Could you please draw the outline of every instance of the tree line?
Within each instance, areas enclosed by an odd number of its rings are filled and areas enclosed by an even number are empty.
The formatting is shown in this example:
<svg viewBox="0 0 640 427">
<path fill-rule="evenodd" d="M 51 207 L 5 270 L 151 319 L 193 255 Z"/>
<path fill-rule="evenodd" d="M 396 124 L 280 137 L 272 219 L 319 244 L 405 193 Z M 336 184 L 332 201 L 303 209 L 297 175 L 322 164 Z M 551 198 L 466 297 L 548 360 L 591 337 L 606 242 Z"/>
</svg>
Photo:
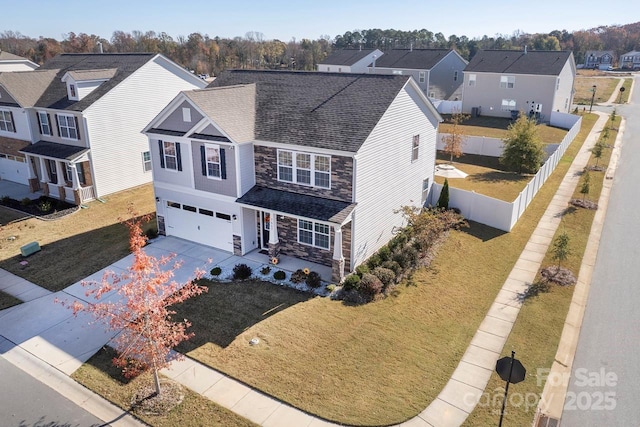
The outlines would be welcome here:
<svg viewBox="0 0 640 427">
<path fill-rule="evenodd" d="M 479 49 L 521 49 L 525 46 L 535 50 L 573 50 L 577 64 L 583 62 L 586 50 L 613 50 L 617 57 L 626 52 L 640 48 L 640 21 L 635 24 L 607 26 L 571 32 L 555 30 L 547 34 L 529 34 L 517 31 L 510 35 L 486 36 L 470 39 L 466 36 L 446 36 L 425 29 L 409 31 L 372 29 L 348 31 L 333 38 L 323 36 L 316 40 L 304 39 L 285 42 L 278 40 L 266 40 L 261 32 L 247 32 L 244 37 L 225 38 L 211 37 L 197 32 L 174 38 L 164 32 L 114 31 L 109 40 L 94 34 L 69 32 L 61 41 L 51 38 L 32 38 L 13 31 L 0 32 L 0 49 L 29 59 L 40 64 L 61 53 L 72 53 L 103 52 L 107 53 L 142 52 L 160 53 L 198 74 L 217 74 L 225 69 L 275 69 L 314 70 L 334 49 L 355 48 L 377 48 L 383 51 L 395 48 L 454 48 L 468 61 Z"/>
</svg>

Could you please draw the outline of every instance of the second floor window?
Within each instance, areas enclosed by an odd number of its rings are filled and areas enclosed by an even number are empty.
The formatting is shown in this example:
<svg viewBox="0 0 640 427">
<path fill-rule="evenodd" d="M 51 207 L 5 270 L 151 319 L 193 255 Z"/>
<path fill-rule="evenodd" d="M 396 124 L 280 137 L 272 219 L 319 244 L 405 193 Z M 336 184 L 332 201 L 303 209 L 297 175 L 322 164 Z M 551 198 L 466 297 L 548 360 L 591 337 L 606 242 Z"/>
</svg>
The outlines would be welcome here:
<svg viewBox="0 0 640 427">
<path fill-rule="evenodd" d="M 78 128 L 77 130 L 75 117 L 70 115 L 57 115 L 59 133 L 62 138 L 71 139 L 79 139 Z"/>
<path fill-rule="evenodd" d="M 177 154 L 176 143 L 172 142 L 164 141 L 163 144 L 163 150 L 164 164 L 167 169 L 177 170 L 178 161 L 177 160 Z"/>
<path fill-rule="evenodd" d="M 16 131 L 13 120 L 13 116 L 11 111 L 4 110 L 0 110 L 0 130 L 8 132 L 16 132 Z"/>
<path fill-rule="evenodd" d="M 38 112 L 37 114 L 38 120 L 40 127 L 40 131 L 42 135 L 47 135 L 51 136 L 52 135 L 52 131 L 50 123 L 49 116 L 46 112 Z"/>
<path fill-rule="evenodd" d="M 477 86 L 476 85 L 476 74 L 470 74 L 469 77 L 468 86 L 473 87 Z"/>
<path fill-rule="evenodd" d="M 419 155 L 419 147 L 420 137 L 419 135 L 415 135 L 413 136 L 412 149 L 412 161 L 416 161 L 418 159 Z"/>
<path fill-rule="evenodd" d="M 221 165 L 220 152 L 218 148 L 212 147 L 206 147 L 206 164 L 207 176 L 215 178 L 221 178 Z"/>
<path fill-rule="evenodd" d="M 422 71 L 420 71 L 419 74 L 419 81 L 420 83 L 424 83 L 426 79 L 426 72 Z"/>
<path fill-rule="evenodd" d="M 278 180 L 311 186 L 326 188 L 330 188 L 330 175 L 331 171 L 330 160 L 330 156 L 296 152 L 283 150 L 278 150 Z"/>
<path fill-rule="evenodd" d="M 515 76 L 501 76 L 500 81 L 500 88 L 506 88 L 511 89 L 515 87 Z"/>
<path fill-rule="evenodd" d="M 143 168 L 143 172 L 147 172 L 152 170 L 152 164 L 151 155 L 150 151 L 144 151 L 146 152 L 142 152 Z"/>
</svg>

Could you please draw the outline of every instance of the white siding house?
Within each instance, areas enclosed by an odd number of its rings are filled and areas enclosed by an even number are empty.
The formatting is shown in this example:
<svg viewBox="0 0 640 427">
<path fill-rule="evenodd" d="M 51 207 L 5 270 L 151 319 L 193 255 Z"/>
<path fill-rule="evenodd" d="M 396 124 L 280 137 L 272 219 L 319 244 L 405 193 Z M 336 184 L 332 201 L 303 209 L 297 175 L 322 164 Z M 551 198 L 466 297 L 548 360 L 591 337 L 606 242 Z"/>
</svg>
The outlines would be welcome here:
<svg viewBox="0 0 640 427">
<path fill-rule="evenodd" d="M 16 55 L 0 50 L 0 72 L 31 71 L 38 68 L 37 64 L 31 61 L 26 58 Z"/>
<path fill-rule="evenodd" d="M 377 49 L 345 49 L 332 52 L 324 61 L 318 64 L 318 71 L 323 72 L 346 73 L 368 73 L 368 67 L 383 55 L 383 52 Z"/>
</svg>

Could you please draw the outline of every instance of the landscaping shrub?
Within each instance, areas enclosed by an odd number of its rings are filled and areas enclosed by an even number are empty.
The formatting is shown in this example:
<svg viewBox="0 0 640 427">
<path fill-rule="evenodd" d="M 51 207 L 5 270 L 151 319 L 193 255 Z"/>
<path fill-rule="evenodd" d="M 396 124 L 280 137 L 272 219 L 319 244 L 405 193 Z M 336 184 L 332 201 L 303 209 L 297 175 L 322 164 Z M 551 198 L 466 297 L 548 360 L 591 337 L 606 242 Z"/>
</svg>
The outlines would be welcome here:
<svg viewBox="0 0 640 427">
<path fill-rule="evenodd" d="M 233 279 L 236 280 L 243 280 L 247 279 L 251 277 L 252 271 L 251 267 L 250 267 L 246 264 L 238 264 L 234 266 L 233 271 Z"/>
<path fill-rule="evenodd" d="M 418 250 L 412 246 L 408 245 L 396 252 L 394 252 L 393 261 L 395 261 L 399 264 L 401 268 L 405 269 L 410 269 L 416 267 L 419 256 L 418 255 Z"/>
<path fill-rule="evenodd" d="M 279 270 L 275 272 L 274 271 L 273 278 L 277 280 L 283 280 L 286 278 L 286 274 L 284 271 L 280 270 Z"/>
<path fill-rule="evenodd" d="M 355 270 L 356 274 L 362 278 L 364 274 L 370 273 L 370 271 L 369 267 L 365 264 L 360 264 L 362 265 L 357 266 Z"/>
<path fill-rule="evenodd" d="M 376 252 L 366 261 L 366 265 L 368 266 L 370 270 L 372 270 L 379 266 L 382 262 L 380 256 L 378 252 Z"/>
<path fill-rule="evenodd" d="M 307 275 L 302 269 L 299 269 L 292 273 L 290 280 L 293 283 L 298 284 L 303 282 L 306 281 Z"/>
<path fill-rule="evenodd" d="M 145 236 L 149 239 L 153 239 L 157 237 L 158 235 L 158 233 L 157 228 L 153 227 L 152 227 L 145 231 Z"/>
<path fill-rule="evenodd" d="M 383 284 L 386 287 L 394 283 L 395 283 L 396 275 L 394 271 L 390 269 L 382 267 L 376 267 L 371 273 L 376 276 Z"/>
<path fill-rule="evenodd" d="M 348 291 L 349 290 L 358 289 L 361 278 L 356 274 L 351 274 L 347 276 L 346 276 L 343 282 L 343 289 Z"/>
<path fill-rule="evenodd" d="M 37 205 L 38 209 L 41 213 L 45 214 L 51 211 L 53 206 L 52 207 L 52 203 L 48 200 L 41 200 Z"/>
<path fill-rule="evenodd" d="M 30 198 L 26 197 L 22 199 L 21 198 L 20 204 L 23 206 L 27 206 L 31 204 L 32 202 L 32 200 Z"/>
<path fill-rule="evenodd" d="M 321 279 L 320 275 L 316 272 L 315 271 L 311 271 L 307 276 L 305 282 L 310 288 L 315 288 L 313 289 L 320 287 L 321 283 Z"/>
<path fill-rule="evenodd" d="M 398 250 L 402 250 L 409 240 L 408 233 L 402 232 L 392 238 L 387 245 L 390 251 L 393 253 L 397 252 Z"/>
<path fill-rule="evenodd" d="M 0 203 L 4 204 L 8 204 L 9 203 L 11 199 L 10 197 L 5 195 L 0 198 Z"/>
<path fill-rule="evenodd" d="M 377 252 L 380 259 L 380 264 L 381 264 L 391 259 L 392 253 L 390 249 L 387 245 L 386 245 L 381 248 Z"/>
<path fill-rule="evenodd" d="M 448 179 L 445 178 L 445 180 L 438 200 L 436 206 L 440 208 L 447 209 L 448 209 L 449 205 L 449 188 Z"/>
<path fill-rule="evenodd" d="M 222 272 L 222 271 L 221 267 L 217 266 L 210 270 L 210 274 L 215 277 L 220 275 Z"/>
<path fill-rule="evenodd" d="M 383 284 L 378 277 L 372 274 L 368 273 L 364 274 L 359 284 L 359 290 L 361 294 L 369 300 L 373 300 L 382 293 L 383 289 Z"/>
<path fill-rule="evenodd" d="M 404 270 L 403 269 L 398 262 L 391 260 L 387 261 L 385 261 L 381 266 L 381 267 L 392 270 L 396 275 L 396 277 L 402 274 Z"/>
<path fill-rule="evenodd" d="M 330 284 L 326 286 L 327 291 L 332 292 L 337 288 L 336 284 Z"/>
<path fill-rule="evenodd" d="M 264 275 L 268 275 L 270 273 L 271 269 L 269 266 L 264 266 L 260 271 L 261 274 Z"/>
</svg>

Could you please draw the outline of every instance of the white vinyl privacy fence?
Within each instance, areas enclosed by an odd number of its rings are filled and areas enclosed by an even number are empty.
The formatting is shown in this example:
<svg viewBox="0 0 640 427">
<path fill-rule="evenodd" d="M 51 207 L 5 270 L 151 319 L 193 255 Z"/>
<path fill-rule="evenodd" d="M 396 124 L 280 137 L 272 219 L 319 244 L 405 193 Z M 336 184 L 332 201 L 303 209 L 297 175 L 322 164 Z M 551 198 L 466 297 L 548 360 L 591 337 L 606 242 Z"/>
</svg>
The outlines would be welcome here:
<svg viewBox="0 0 640 427">
<path fill-rule="evenodd" d="M 580 130 L 582 120 L 581 117 L 563 113 L 553 112 L 551 116 L 551 126 L 570 128 L 563 140 L 549 157 L 541 168 L 513 202 L 507 202 L 469 191 L 449 187 L 449 206 L 458 208 L 465 218 L 505 231 L 510 231 L 515 225 L 528 206 L 547 179 L 555 169 L 559 161 Z M 494 142 L 487 142 L 490 138 L 484 138 L 480 147 L 474 147 L 469 140 L 464 146 L 463 151 L 470 154 L 479 154 L 499 157 L 502 152 L 502 146 L 500 141 L 500 152 Z M 431 205 L 435 205 L 440 195 L 442 184 L 433 183 L 430 201 Z M 478 152 L 471 152 L 466 150 L 473 150 Z M 437 141 L 440 145 L 440 136 Z"/>
</svg>

